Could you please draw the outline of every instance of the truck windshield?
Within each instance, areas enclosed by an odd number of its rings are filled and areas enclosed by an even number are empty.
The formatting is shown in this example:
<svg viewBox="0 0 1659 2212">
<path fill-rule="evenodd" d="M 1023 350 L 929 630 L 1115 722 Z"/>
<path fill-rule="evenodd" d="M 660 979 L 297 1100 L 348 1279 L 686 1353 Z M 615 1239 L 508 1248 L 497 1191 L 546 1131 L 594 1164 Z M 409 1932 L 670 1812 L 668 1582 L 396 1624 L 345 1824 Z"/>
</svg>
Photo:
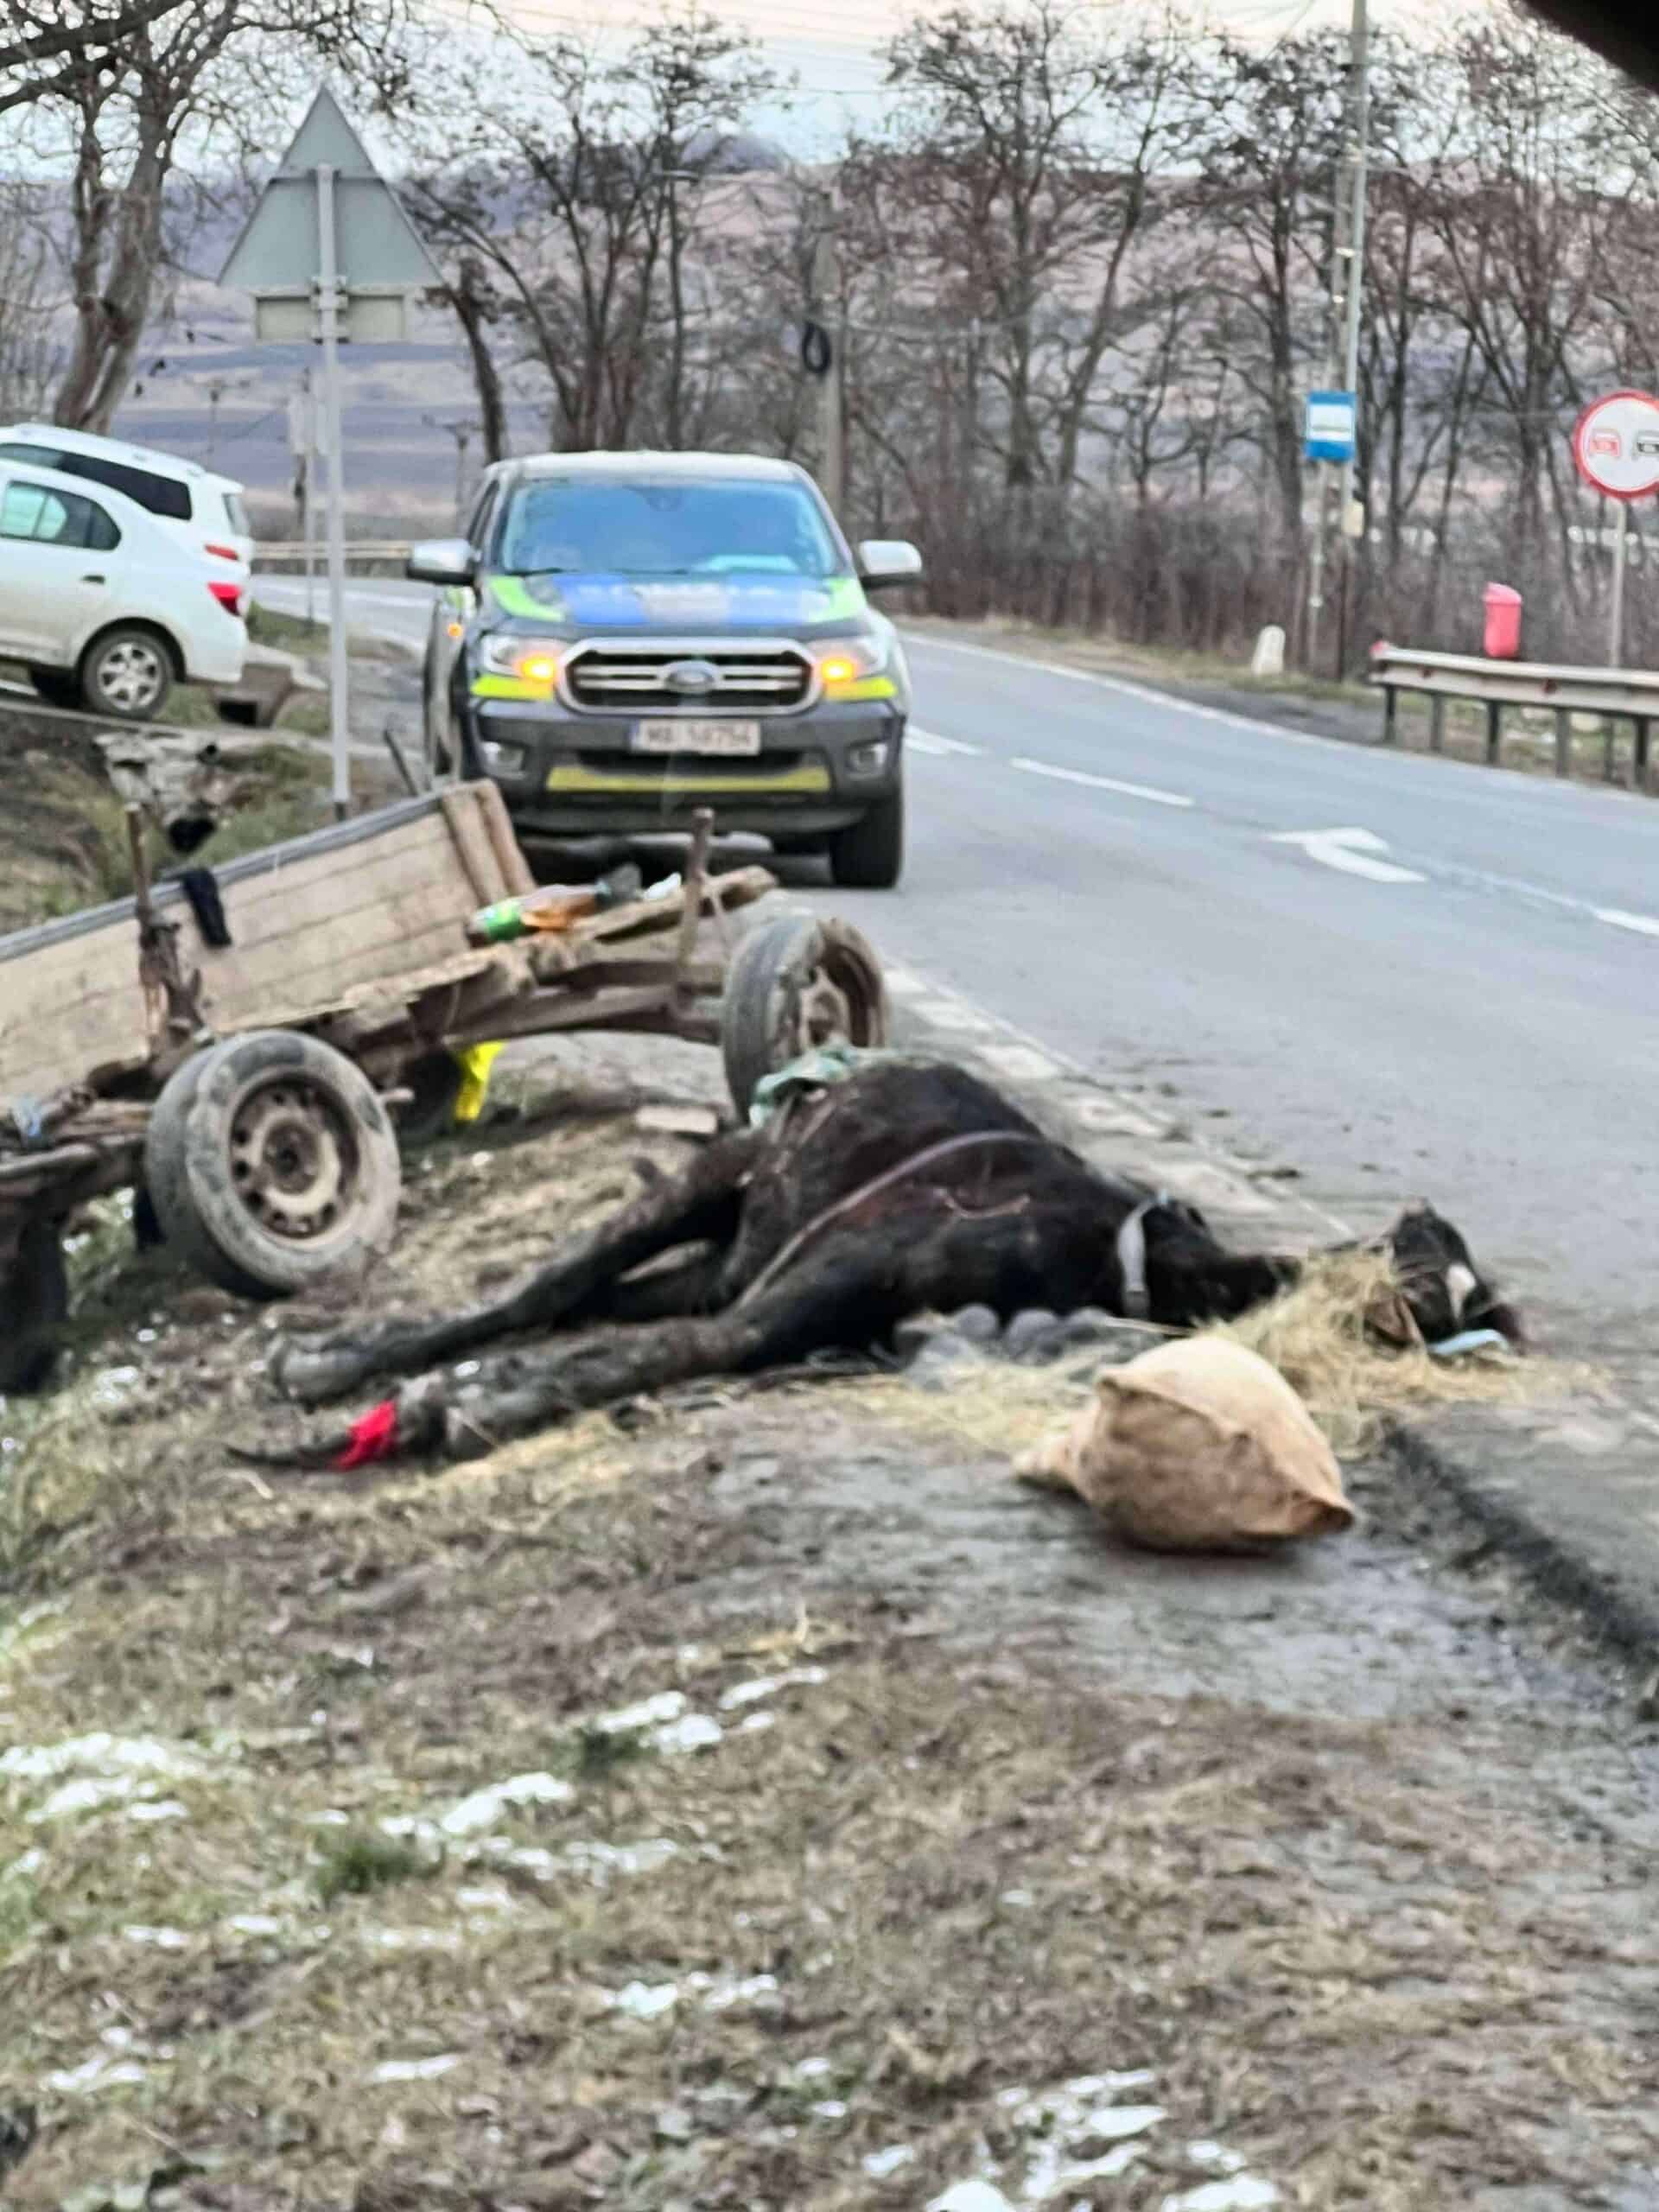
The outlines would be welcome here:
<svg viewBox="0 0 1659 2212">
<path fill-rule="evenodd" d="M 577 573 L 645 577 L 769 575 L 822 580 L 852 573 L 817 503 L 803 484 L 772 480 L 611 481 L 552 477 L 524 483 L 512 497 L 505 517 L 499 565 L 508 574 Z"/>
</svg>

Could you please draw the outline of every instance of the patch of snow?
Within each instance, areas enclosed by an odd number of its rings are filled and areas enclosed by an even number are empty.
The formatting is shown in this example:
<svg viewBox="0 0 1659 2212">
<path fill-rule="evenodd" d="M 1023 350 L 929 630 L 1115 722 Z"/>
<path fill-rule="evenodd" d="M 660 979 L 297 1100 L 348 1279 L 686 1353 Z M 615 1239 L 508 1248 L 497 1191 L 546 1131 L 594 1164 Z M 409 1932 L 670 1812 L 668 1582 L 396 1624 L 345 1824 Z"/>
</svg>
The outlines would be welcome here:
<svg viewBox="0 0 1659 2212">
<path fill-rule="evenodd" d="M 763 1732 L 775 1726 L 777 1716 L 770 1712 L 756 1712 L 749 1714 L 739 1724 L 737 1732 L 742 1733 Z"/>
<path fill-rule="evenodd" d="M 1033 1893 L 1028 1890 L 1015 1888 L 1001 1893 L 998 1901 L 1004 1905 L 1014 1909 L 1029 1909 L 1034 1906 L 1036 1899 Z"/>
<path fill-rule="evenodd" d="M 126 1820 L 137 1821 L 163 1821 L 189 1819 L 188 1808 L 177 1799 L 143 1800 L 130 1805 L 125 1814 Z"/>
<path fill-rule="evenodd" d="M 463 2063 L 463 2054 L 449 2053 L 420 2059 L 389 2060 L 375 2067 L 368 2078 L 374 2083 L 392 2083 L 434 2079 L 451 2072 Z"/>
<path fill-rule="evenodd" d="M 833 2061 L 827 2056 L 813 2056 L 800 2062 L 794 2069 L 797 2077 L 803 2080 L 823 2078 L 833 2071 Z"/>
<path fill-rule="evenodd" d="M 1242 2172 L 1234 2177 L 1211 2182 L 1163 2199 L 1160 2212 L 1265 2212 L 1281 2202 L 1279 2190 L 1271 2183 Z"/>
<path fill-rule="evenodd" d="M 705 2010 L 723 2011 L 740 2005 L 758 2004 L 776 1996 L 779 1986 L 776 1978 L 768 1973 L 743 1979 L 715 1978 L 698 1972 L 687 1976 L 687 1986 L 702 1993 Z"/>
<path fill-rule="evenodd" d="M 974 2179 L 957 2183 L 928 2203 L 925 2212 L 1018 2212 L 1016 2209 L 1001 2191 L 988 2182 Z"/>
<path fill-rule="evenodd" d="M 814 2117 L 827 2120 L 836 2120 L 846 2117 L 849 2108 L 845 2102 L 836 2100 L 828 2100 L 812 2105 L 810 2110 Z"/>
<path fill-rule="evenodd" d="M 455 1837 L 472 1835 L 496 1826 L 508 1807 L 532 1803 L 567 1803 L 575 1795 L 569 1784 L 543 1771 L 521 1774 L 472 1793 L 441 1817 L 438 1825 L 446 1835 Z"/>
<path fill-rule="evenodd" d="M 251 1936 L 275 1936 L 283 1934 L 283 1923 L 277 1916 L 266 1914 L 249 1913 L 232 1916 L 224 1922 L 225 1928 L 232 1932 Z"/>
<path fill-rule="evenodd" d="M 827 1670 L 821 1668 L 809 1667 L 787 1671 L 773 1676 L 757 1678 L 737 1684 L 728 1689 L 718 1700 L 720 1710 L 732 1710 L 769 1697 L 789 1687 L 819 1685 L 828 1679 Z"/>
<path fill-rule="evenodd" d="M 22 1880 L 30 1878 L 44 1868 L 46 1862 L 46 1853 L 37 1847 L 24 1852 L 0 1873 L 0 1881 Z"/>
<path fill-rule="evenodd" d="M 107 1776 L 88 1776 L 63 1783 L 27 1815 L 33 1825 L 67 1818 L 130 1798 L 147 1786 L 132 1775 Z"/>
<path fill-rule="evenodd" d="M 461 1888 L 456 1892 L 456 1903 L 465 1910 L 474 1912 L 510 1911 L 515 1909 L 516 1901 L 510 1891 L 499 1886 Z"/>
<path fill-rule="evenodd" d="M 1185 2154 L 1190 2162 L 1228 2176 L 1238 2175 L 1243 2171 L 1247 2161 L 1241 2156 L 1213 2140 L 1198 2140 L 1185 2145 Z"/>
<path fill-rule="evenodd" d="M 900 2144 L 890 2146 L 867 2155 L 861 2161 L 863 2169 L 869 2177 L 880 2180 L 890 2177 L 914 2163 L 918 2153 L 912 2145 Z"/>
<path fill-rule="evenodd" d="M 689 1701 L 684 1693 L 676 1690 L 660 1694 L 598 1718 L 589 1724 L 594 1730 L 607 1734 L 638 1732 L 676 1719 L 684 1713 Z"/>
<path fill-rule="evenodd" d="M 204 1772 L 200 1761 L 154 1738 L 118 1738 L 105 1732 L 98 1732 L 48 1745 L 16 1747 L 0 1755 L 0 1777 L 26 1781 L 49 1781 L 81 1771 L 99 1776 L 148 1775 L 175 1780 L 191 1778 Z"/>
<path fill-rule="evenodd" d="M 711 1747 L 721 1742 L 724 1732 L 719 1723 L 708 1714 L 694 1713 L 650 1732 L 648 1739 L 656 1749 L 666 1754 L 691 1751 Z"/>
<path fill-rule="evenodd" d="M 635 2019 L 650 2020 L 662 2016 L 678 2002 L 680 1993 L 678 1986 L 673 1983 L 650 1985 L 636 1980 L 609 1994 L 607 1999 L 608 2007 Z"/>
<path fill-rule="evenodd" d="M 137 2084 L 147 2079 L 145 2068 L 133 2061 L 112 2062 L 100 2053 L 75 2068 L 54 2072 L 46 2077 L 46 2088 L 62 2094 L 79 2094 L 113 2087 Z"/>
<path fill-rule="evenodd" d="M 125 1940 L 135 1944 L 166 1950 L 177 1951 L 188 1948 L 188 1938 L 183 1931 L 168 1927 L 130 1925 L 124 1928 L 122 1932 Z"/>
<path fill-rule="evenodd" d="M 460 1948 L 461 1937 L 455 1930 L 420 1927 L 367 1926 L 359 1931 L 359 1939 L 368 1947 L 391 1951 L 426 1950 L 453 1951 Z"/>
<path fill-rule="evenodd" d="M 669 1839 L 652 1838 L 618 1847 L 606 1842 L 576 1840 L 563 1847 L 563 1858 L 569 1866 L 588 1873 L 595 1882 L 601 1882 L 612 1872 L 629 1876 L 650 1872 L 679 1855 L 680 1847 Z"/>
</svg>

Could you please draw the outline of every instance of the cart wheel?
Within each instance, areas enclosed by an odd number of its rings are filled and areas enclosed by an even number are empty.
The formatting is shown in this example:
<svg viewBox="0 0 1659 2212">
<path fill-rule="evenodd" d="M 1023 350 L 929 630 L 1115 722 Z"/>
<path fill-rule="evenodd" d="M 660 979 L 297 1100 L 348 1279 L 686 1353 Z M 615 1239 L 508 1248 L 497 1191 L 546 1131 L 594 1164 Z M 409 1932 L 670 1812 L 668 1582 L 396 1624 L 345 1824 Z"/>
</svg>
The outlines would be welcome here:
<svg viewBox="0 0 1659 2212">
<path fill-rule="evenodd" d="M 385 1109 L 365 1076 L 335 1049 L 296 1032 L 271 1029 L 232 1038 L 188 1061 L 171 1077 L 153 1110 L 146 1141 L 145 1180 L 167 1238 L 200 1274 L 238 1294 L 266 1300 L 308 1289 L 328 1278 L 359 1271 L 388 1247 L 394 1233 L 401 1176 L 397 1142 Z"/>
<path fill-rule="evenodd" d="M 62 1222 L 34 1219 L 26 1225 L 10 1262 L 0 1277 L 0 1395 L 38 1391 L 48 1382 L 58 1356 L 60 1332 L 68 1313 L 68 1289 L 61 1244 Z"/>
<path fill-rule="evenodd" d="M 741 1115 L 746 1116 L 758 1083 L 810 1049 L 837 1042 L 878 1048 L 888 1039 L 889 1009 L 879 962 L 864 936 L 844 921 L 798 913 L 780 915 L 751 932 L 740 944 L 729 969 L 721 1015 L 722 1048 L 728 1087 Z"/>
</svg>

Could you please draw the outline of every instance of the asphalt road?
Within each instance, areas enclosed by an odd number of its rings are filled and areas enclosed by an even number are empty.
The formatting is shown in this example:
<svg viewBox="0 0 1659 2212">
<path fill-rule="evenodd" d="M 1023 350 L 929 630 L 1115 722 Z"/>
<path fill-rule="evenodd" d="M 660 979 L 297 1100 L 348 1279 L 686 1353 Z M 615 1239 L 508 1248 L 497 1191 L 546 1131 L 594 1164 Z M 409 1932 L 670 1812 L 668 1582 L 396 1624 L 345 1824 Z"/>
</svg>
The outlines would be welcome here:
<svg viewBox="0 0 1659 2212">
<path fill-rule="evenodd" d="M 1637 1331 L 1659 1303 L 1649 1285 L 1659 1187 L 1659 1136 L 1649 1086 L 1659 1063 L 1659 810 L 1624 795 L 1296 736 L 1106 679 L 931 640 L 914 640 L 910 861 L 897 894 L 821 894 L 870 932 L 883 950 L 1121 1090 L 1141 1084 L 1160 1109 L 1247 1160 L 1301 1169 L 1309 1197 L 1363 1228 L 1415 1195 L 1435 1198 L 1528 1305 L 1576 1337 Z M 378 583 L 353 588 L 353 611 L 367 626 L 421 633 L 421 588 Z"/>
</svg>

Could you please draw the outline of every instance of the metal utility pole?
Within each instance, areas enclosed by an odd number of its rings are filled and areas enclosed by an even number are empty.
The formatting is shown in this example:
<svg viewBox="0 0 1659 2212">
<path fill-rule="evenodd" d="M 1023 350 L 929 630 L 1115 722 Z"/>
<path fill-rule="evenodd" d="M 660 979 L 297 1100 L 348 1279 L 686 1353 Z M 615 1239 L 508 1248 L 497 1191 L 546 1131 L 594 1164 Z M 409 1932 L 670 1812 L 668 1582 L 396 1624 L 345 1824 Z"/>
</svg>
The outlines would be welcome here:
<svg viewBox="0 0 1659 2212">
<path fill-rule="evenodd" d="M 465 521 L 468 477 L 467 457 L 472 438 L 480 426 L 475 418 L 446 420 L 427 414 L 423 419 L 427 425 L 443 430 L 454 439 L 456 448 L 455 512 L 458 527 Z"/>
<path fill-rule="evenodd" d="M 1343 155 L 1334 208 L 1332 270 L 1323 385 L 1357 397 L 1365 246 L 1370 124 L 1370 29 L 1368 0 L 1352 0 L 1349 77 L 1344 109 Z M 1311 668 L 1318 663 L 1322 627 L 1330 512 L 1334 494 L 1339 532 L 1350 543 L 1353 534 L 1356 462 L 1351 459 L 1340 465 L 1320 461 L 1316 487 L 1306 624 L 1306 659 Z"/>
<path fill-rule="evenodd" d="M 840 302 L 840 265 L 835 201 L 827 201 L 815 245 L 812 284 L 815 304 L 830 338 L 830 358 L 827 371 L 820 378 L 822 488 L 832 512 L 840 519 L 845 499 L 843 359 L 848 326 Z"/>
<path fill-rule="evenodd" d="M 345 544 L 339 359 L 340 294 L 334 202 L 335 168 L 321 163 L 316 169 L 319 245 L 318 283 L 323 376 L 323 435 L 327 480 L 327 550 L 330 634 L 331 738 L 334 772 L 334 801 L 336 817 L 343 820 L 351 809 L 348 672 L 345 577 Z"/>
</svg>

